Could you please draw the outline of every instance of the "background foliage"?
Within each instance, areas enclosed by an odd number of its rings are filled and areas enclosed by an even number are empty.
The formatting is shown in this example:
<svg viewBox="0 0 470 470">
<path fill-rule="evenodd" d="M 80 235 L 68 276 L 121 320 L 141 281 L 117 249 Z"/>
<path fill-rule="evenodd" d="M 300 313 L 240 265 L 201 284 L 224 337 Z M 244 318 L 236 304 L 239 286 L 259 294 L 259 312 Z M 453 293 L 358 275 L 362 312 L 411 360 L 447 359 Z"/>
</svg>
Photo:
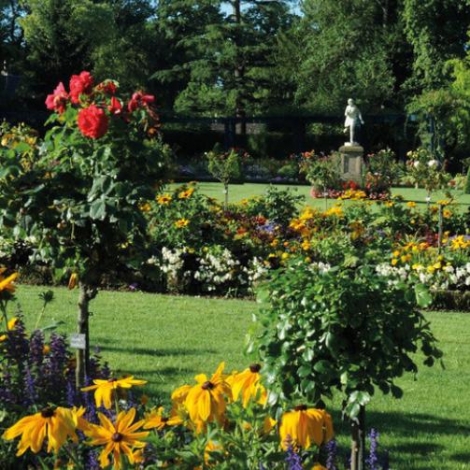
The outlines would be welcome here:
<svg viewBox="0 0 470 470">
<path fill-rule="evenodd" d="M 1 106 L 2 110 L 41 109 L 44 98 L 52 85 L 81 70 L 88 69 L 100 80 L 111 74 L 118 79 L 124 89 L 144 87 L 157 95 L 163 114 L 214 118 L 227 115 L 240 117 L 319 114 L 336 117 L 339 125 L 347 97 L 355 97 L 364 115 L 377 116 L 411 113 L 424 125 L 407 131 L 419 130 L 419 138 L 426 144 L 431 116 L 437 145 L 448 159 L 455 161 L 455 169 L 461 170 L 459 162 L 468 150 L 468 140 L 463 130 L 468 122 L 468 110 L 466 105 L 468 65 L 467 31 L 470 18 L 470 7 L 465 0 L 417 2 L 413 0 L 365 2 L 354 0 L 333 3 L 324 0 L 288 1 L 211 1 L 177 0 L 61 1 L 14 0 L 0 3 L 0 53 L 5 66 Z M 378 129 L 366 138 L 372 142 L 379 140 Z M 394 143 L 401 155 L 400 145 L 413 145 L 412 141 Z M 244 133 L 242 125 L 236 132 Z"/>
</svg>

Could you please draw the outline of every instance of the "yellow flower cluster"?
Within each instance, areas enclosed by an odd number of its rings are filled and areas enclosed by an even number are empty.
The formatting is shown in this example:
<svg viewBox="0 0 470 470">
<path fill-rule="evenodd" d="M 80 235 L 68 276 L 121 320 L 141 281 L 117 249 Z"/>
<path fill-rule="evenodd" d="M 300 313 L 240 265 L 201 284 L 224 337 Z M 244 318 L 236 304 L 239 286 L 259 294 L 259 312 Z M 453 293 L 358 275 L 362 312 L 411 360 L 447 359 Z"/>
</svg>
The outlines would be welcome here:
<svg viewBox="0 0 470 470">
<path fill-rule="evenodd" d="M 190 221 L 189 220 L 185 218 L 182 218 L 175 221 L 174 224 L 176 228 L 183 228 L 188 226 Z"/>
<path fill-rule="evenodd" d="M 447 239 L 446 241 L 449 245 L 451 249 L 452 250 L 456 251 L 461 250 L 466 250 L 470 248 L 470 237 L 464 235 L 460 235 L 451 239 Z"/>
<path fill-rule="evenodd" d="M 1 268 L 0 269 L 0 292 L 5 292 L 11 294 L 15 293 L 15 285 L 14 283 L 18 276 L 18 272 L 12 273 L 12 274 L 5 277 L 4 274 L 5 273 L 7 269 L 3 267 Z"/>
<path fill-rule="evenodd" d="M 159 195 L 156 198 L 157 203 L 161 205 L 168 205 L 172 201 L 172 197 L 170 194 L 166 193 L 165 194 Z"/>
<path fill-rule="evenodd" d="M 151 410 L 143 419 L 136 421 L 136 408 L 117 412 L 114 419 L 111 414 L 98 412 L 99 425 L 89 422 L 84 418 L 85 408 L 48 407 L 35 414 L 24 417 L 4 432 L 3 437 L 7 441 L 20 437 L 17 452 L 18 456 L 23 455 L 28 449 L 37 454 L 47 445 L 47 452 L 57 454 L 67 441 L 78 442 L 77 430 L 85 434 L 87 445 L 101 447 L 99 459 L 101 469 L 111 465 L 117 470 L 128 468 L 123 457 L 132 465 L 143 461 L 143 450 L 151 428 L 160 431 L 172 426 L 184 425 L 198 434 L 205 430 L 208 423 L 216 423 L 223 429 L 227 423 L 226 411 L 229 404 L 237 402 L 246 409 L 253 404 L 264 407 L 267 401 L 267 391 L 261 383 L 260 364 L 254 364 L 243 371 L 225 375 L 223 371 L 226 364 L 222 362 L 210 378 L 204 374 L 196 375 L 196 385 L 184 385 L 175 390 L 172 395 L 173 408 L 167 415 L 162 407 Z M 321 445 L 333 438 L 333 428 L 330 415 L 324 410 L 301 405 L 284 413 L 278 423 L 270 417 L 265 418 L 262 432 L 268 434 L 278 425 L 281 447 L 285 450 L 291 446 L 297 450 Z M 113 403 L 117 406 L 120 390 L 147 383 L 131 377 L 107 380 L 95 379 L 92 386 L 83 387 L 81 391 L 94 391 L 95 405 L 111 409 Z M 209 462 L 211 452 L 224 451 L 217 442 L 209 441 L 204 452 L 204 461 Z M 245 427 L 249 430 L 250 424 L 245 422 Z"/>
<path fill-rule="evenodd" d="M 324 215 L 327 217 L 337 217 L 339 218 L 344 217 L 344 213 L 343 209 L 341 205 L 334 205 L 329 209 L 324 212 Z"/>
<path fill-rule="evenodd" d="M 404 245 L 399 247 L 392 252 L 391 263 L 392 266 L 396 266 L 400 264 L 408 264 L 413 261 L 417 263 L 417 260 L 423 260 L 422 254 L 427 252 L 431 248 L 428 242 L 422 241 L 410 241 Z"/>
<path fill-rule="evenodd" d="M 342 199 L 343 200 L 347 199 L 352 200 L 362 200 L 367 198 L 368 197 L 365 191 L 364 191 L 360 189 L 346 189 L 348 190 L 344 191 L 338 199 Z"/>
</svg>

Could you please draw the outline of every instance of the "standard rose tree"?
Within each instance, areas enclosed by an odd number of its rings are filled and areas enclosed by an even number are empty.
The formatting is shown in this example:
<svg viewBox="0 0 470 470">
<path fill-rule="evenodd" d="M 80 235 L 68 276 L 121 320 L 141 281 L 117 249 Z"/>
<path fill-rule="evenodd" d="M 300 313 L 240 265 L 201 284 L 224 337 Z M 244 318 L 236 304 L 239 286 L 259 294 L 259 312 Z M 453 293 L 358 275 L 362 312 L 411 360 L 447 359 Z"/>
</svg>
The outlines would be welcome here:
<svg viewBox="0 0 470 470">
<path fill-rule="evenodd" d="M 93 76 L 87 70 L 72 76 L 67 87 L 61 82 L 46 99 L 46 107 L 54 112 L 46 122 L 47 131 L 43 141 L 5 149 L 0 153 L 1 165 L 5 170 L 0 180 L 3 197 L 0 202 L 0 213 L 4 226 L 13 227 L 18 238 L 38 241 L 31 245 L 33 259 L 49 263 L 60 276 L 73 274 L 80 287 L 78 333 L 86 335 L 86 346 L 83 358 L 78 361 L 80 379 L 86 371 L 88 352 L 88 303 L 96 294 L 102 275 L 118 270 L 127 272 L 140 265 L 140 256 L 144 256 L 147 231 L 146 220 L 141 210 L 146 201 L 154 199 L 156 188 L 164 174 L 169 151 L 161 141 L 159 131 L 159 119 L 153 107 L 156 98 L 139 90 L 127 96 L 120 93 L 119 84 L 111 79 L 96 84 Z"/>
</svg>

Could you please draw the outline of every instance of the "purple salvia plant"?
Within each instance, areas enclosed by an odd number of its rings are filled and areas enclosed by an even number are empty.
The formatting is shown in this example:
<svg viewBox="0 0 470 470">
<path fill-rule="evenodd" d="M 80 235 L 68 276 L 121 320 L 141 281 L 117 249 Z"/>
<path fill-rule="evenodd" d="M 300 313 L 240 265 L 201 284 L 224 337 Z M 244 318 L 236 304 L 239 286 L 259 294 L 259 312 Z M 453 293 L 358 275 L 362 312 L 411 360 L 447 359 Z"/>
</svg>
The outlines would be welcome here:
<svg viewBox="0 0 470 470">
<path fill-rule="evenodd" d="M 370 444 L 369 455 L 366 460 L 369 470 L 379 470 L 378 461 L 379 463 L 378 455 L 377 450 L 378 452 L 378 441 L 379 433 L 373 428 L 372 428 L 369 435 Z"/>
<path fill-rule="evenodd" d="M 7 333 L 7 338 L 5 342 L 4 357 L 8 360 L 19 365 L 24 363 L 27 358 L 29 351 L 29 343 L 26 335 L 24 323 L 20 317 L 18 320 L 14 328 Z"/>
<path fill-rule="evenodd" d="M 86 420 L 92 423 L 98 423 L 98 418 L 96 405 L 93 393 L 87 392 L 81 392 L 82 401 L 83 405 L 86 409 L 85 415 L 84 416 Z M 84 383 L 86 387 L 92 384 L 92 381 L 86 376 Z"/>
<path fill-rule="evenodd" d="M 18 398 L 14 388 L 11 374 L 8 369 L 8 365 L 6 365 L 5 369 L 0 372 L 2 379 L 0 385 L 0 403 L 3 408 L 7 408 L 17 404 L 16 403 Z"/>
<path fill-rule="evenodd" d="M 329 470 L 337 470 L 337 468 L 335 464 L 336 463 L 337 451 L 338 445 L 337 447 L 337 442 L 335 439 L 331 439 L 328 443 L 325 444 L 325 449 L 327 453 L 326 462 L 326 468 Z"/>
<path fill-rule="evenodd" d="M 64 337 L 57 334 L 53 333 L 50 339 L 50 374 L 53 376 L 62 376 L 70 360 L 70 353 L 68 352 L 66 342 Z"/>
<path fill-rule="evenodd" d="M 88 449 L 87 452 L 86 465 L 86 469 L 93 470 L 99 470 L 101 467 L 99 462 L 98 453 L 93 449 Z"/>
<path fill-rule="evenodd" d="M 78 406 L 78 396 L 74 381 L 69 378 L 66 382 L 65 387 L 66 385 L 66 403 L 68 407 Z"/>
<path fill-rule="evenodd" d="M 287 454 L 285 460 L 288 466 L 287 467 L 288 470 L 303 470 L 301 458 L 299 454 L 298 455 L 290 444 L 287 450 Z"/>
<path fill-rule="evenodd" d="M 24 393 L 24 398 L 28 405 L 32 405 L 36 404 L 37 400 L 36 386 L 35 379 L 30 369 L 27 365 L 25 372 L 24 378 L 25 382 Z"/>
<path fill-rule="evenodd" d="M 38 367 L 42 364 L 44 357 L 44 336 L 41 330 L 37 330 L 33 332 L 29 341 L 29 357 L 30 363 L 34 366 Z"/>
</svg>

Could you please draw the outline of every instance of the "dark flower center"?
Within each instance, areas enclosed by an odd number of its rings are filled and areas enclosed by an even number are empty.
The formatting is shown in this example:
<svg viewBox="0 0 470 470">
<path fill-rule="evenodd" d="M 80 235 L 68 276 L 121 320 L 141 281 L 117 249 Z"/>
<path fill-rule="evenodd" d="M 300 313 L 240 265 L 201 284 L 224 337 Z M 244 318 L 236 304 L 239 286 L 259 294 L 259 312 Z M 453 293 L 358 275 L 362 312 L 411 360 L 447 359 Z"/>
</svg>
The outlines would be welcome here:
<svg viewBox="0 0 470 470">
<path fill-rule="evenodd" d="M 256 373 L 260 372 L 261 368 L 261 365 L 259 364 L 251 364 L 249 367 L 249 368 L 252 373 Z"/>
<path fill-rule="evenodd" d="M 56 407 L 45 407 L 41 412 L 41 416 L 44 418 L 50 418 L 54 416 Z"/>
<path fill-rule="evenodd" d="M 307 409 L 307 405 L 303 404 L 302 405 L 298 405 L 293 409 L 296 411 L 306 411 Z"/>
<path fill-rule="evenodd" d="M 118 442 L 122 441 L 123 437 L 124 436 L 120 433 L 117 432 L 113 434 L 111 439 L 112 439 L 113 442 Z"/>
<path fill-rule="evenodd" d="M 117 381 L 117 379 L 115 378 L 109 378 L 108 381 L 110 383 Z"/>
<path fill-rule="evenodd" d="M 167 417 L 162 417 L 161 420 L 162 423 L 165 423 L 169 421 L 169 418 Z"/>
<path fill-rule="evenodd" d="M 212 382 L 208 381 L 207 381 L 202 384 L 202 389 L 205 390 L 211 390 L 215 388 L 215 386 Z"/>
</svg>

